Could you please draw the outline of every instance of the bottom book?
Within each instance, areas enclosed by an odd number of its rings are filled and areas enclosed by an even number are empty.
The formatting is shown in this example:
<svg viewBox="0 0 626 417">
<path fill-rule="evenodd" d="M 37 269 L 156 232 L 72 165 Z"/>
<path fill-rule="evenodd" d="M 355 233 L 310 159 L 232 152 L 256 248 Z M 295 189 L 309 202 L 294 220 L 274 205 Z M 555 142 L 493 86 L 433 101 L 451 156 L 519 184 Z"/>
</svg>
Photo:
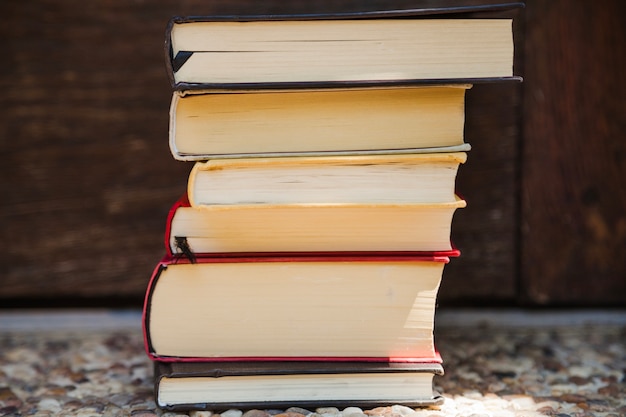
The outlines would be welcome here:
<svg viewBox="0 0 626 417">
<path fill-rule="evenodd" d="M 440 362 L 350 362 L 322 361 L 308 362 L 252 361 L 230 362 L 155 362 L 155 395 L 158 407 L 170 411 L 197 410 L 254 409 L 287 408 L 292 406 L 305 407 L 318 407 L 325 406 L 344 407 L 353 406 L 369 408 L 399 404 L 411 407 L 422 407 L 440 404 L 443 398 L 433 391 L 433 376 L 443 374 L 443 368 Z"/>
</svg>

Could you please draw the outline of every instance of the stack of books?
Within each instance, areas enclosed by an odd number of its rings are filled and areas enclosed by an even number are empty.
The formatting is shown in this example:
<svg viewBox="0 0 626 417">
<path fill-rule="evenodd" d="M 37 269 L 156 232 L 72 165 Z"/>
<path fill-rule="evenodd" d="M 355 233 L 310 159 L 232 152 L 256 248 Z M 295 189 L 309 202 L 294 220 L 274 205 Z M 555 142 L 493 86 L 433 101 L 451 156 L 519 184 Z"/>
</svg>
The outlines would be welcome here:
<svg viewBox="0 0 626 417">
<path fill-rule="evenodd" d="M 407 10 L 338 15 L 172 18 L 166 33 L 166 57 L 174 89 L 170 112 L 170 148 L 175 159 L 193 162 L 186 193 L 173 205 L 166 223 L 164 258 L 157 264 L 146 292 L 143 319 L 146 351 L 155 364 L 155 393 L 158 406 L 170 410 L 333 406 L 432 405 L 442 400 L 433 390 L 433 376 L 444 372 L 433 338 L 436 299 L 445 264 L 459 253 L 450 240 L 453 214 L 466 203 L 456 194 L 455 177 L 471 146 L 464 141 L 464 97 L 473 83 L 513 79 L 512 19 L 478 18 L 473 13 L 510 9 L 514 4 L 486 7 Z"/>
</svg>

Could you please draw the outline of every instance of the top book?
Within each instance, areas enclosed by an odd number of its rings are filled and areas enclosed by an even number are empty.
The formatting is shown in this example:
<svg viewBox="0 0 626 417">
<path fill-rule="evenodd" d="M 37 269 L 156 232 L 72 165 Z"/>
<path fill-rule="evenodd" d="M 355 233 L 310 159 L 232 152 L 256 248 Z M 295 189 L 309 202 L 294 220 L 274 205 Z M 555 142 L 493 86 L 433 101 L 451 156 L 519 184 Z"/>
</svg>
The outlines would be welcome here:
<svg viewBox="0 0 626 417">
<path fill-rule="evenodd" d="M 482 18 L 486 16 L 499 16 L 491 12 L 521 7 L 519 2 L 499 5 L 401 10 L 320 15 L 220 16 L 188 17 L 175 17 L 169 23 L 166 34 L 166 60 L 173 87 L 178 90 L 249 88 L 355 86 L 468 82 L 472 83 L 514 78 L 513 73 L 513 35 L 511 18 Z"/>
<path fill-rule="evenodd" d="M 252 88 L 332 87 L 437 83 L 471 83 L 518 78 L 513 76 L 513 45 L 512 18 L 495 18 L 492 12 L 520 7 L 519 2 L 499 5 L 402 10 L 321 15 L 292 15 L 175 17 L 169 22 L 166 33 L 166 62 L 173 87 L 178 90 Z"/>
</svg>

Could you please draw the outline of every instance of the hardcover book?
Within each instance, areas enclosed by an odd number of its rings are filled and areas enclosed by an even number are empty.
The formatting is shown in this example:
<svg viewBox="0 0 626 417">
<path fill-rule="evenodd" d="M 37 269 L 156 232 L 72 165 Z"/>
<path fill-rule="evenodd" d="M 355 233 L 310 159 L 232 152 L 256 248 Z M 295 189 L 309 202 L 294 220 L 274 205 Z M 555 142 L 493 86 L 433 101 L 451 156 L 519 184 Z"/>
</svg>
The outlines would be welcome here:
<svg viewBox="0 0 626 417">
<path fill-rule="evenodd" d="M 197 160 L 251 156 L 280 156 L 298 154 L 326 154 L 412 152 L 437 152 L 446 147 L 461 151 L 470 149 L 463 139 L 465 92 L 469 85 L 356 89 L 292 90 L 269 90 L 241 92 L 174 92 L 171 101 L 169 142 L 172 155 L 179 160 Z"/>
<path fill-rule="evenodd" d="M 205 410 L 289 408 L 294 406 L 307 407 L 317 407 L 332 404 L 339 407 L 357 406 L 362 407 L 373 407 L 403 404 L 416 407 L 434 405 L 442 402 L 443 398 L 433 391 L 432 381 L 434 376 L 443 374 L 443 369 L 437 361 L 412 363 L 360 362 L 228 362 L 211 363 L 201 362 L 155 363 L 155 389 L 157 405 L 166 410 Z"/>
<path fill-rule="evenodd" d="M 161 361 L 195 361 L 254 360 L 315 361 L 321 359 L 339 361 L 433 361 L 437 359 L 433 337 L 434 316 L 437 292 L 448 257 L 405 253 L 368 255 L 348 254 L 294 256 L 284 255 L 199 256 L 192 260 L 183 257 L 163 259 L 156 267 L 146 293 L 143 319 L 147 354 L 152 358 Z"/>
<path fill-rule="evenodd" d="M 281 85 L 286 86 L 385 85 L 433 82 L 440 84 L 470 80 L 466 82 L 513 78 L 513 39 L 511 18 L 473 18 L 471 12 L 498 11 L 519 7 L 519 2 L 508 4 L 468 7 L 419 9 L 325 15 L 180 17 L 171 20 L 166 33 L 166 60 L 173 87 L 182 90 L 204 88 L 244 88 Z"/>
<path fill-rule="evenodd" d="M 168 254 L 173 255 L 189 252 L 198 253 L 259 252 L 357 252 L 398 251 L 421 252 L 448 251 L 453 249 L 451 242 L 451 223 L 456 209 L 465 207 L 466 201 L 457 196 L 448 202 L 424 203 L 271 204 L 206 205 L 198 208 L 191 207 L 186 194 L 172 206 L 166 223 L 165 244 Z"/>
<path fill-rule="evenodd" d="M 455 197 L 455 182 L 459 165 L 466 161 L 467 153 L 447 153 L 332 156 L 217 159 L 195 163 L 188 180 L 188 193 L 190 205 L 194 207 L 217 205 L 256 204 L 313 204 L 321 202 L 329 204 L 342 204 L 357 203 L 361 204 L 384 203 L 400 204 L 417 203 L 432 203 L 453 201 Z"/>
</svg>

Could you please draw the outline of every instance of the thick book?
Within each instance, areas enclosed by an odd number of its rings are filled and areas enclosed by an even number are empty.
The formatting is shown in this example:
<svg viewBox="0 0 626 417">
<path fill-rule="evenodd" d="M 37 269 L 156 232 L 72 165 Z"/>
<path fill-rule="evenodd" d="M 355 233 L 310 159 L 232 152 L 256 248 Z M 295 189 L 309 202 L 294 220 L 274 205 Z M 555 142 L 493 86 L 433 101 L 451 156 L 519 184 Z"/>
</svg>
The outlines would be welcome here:
<svg viewBox="0 0 626 417">
<path fill-rule="evenodd" d="M 466 206 L 465 200 L 458 196 L 446 202 L 430 203 L 364 203 L 328 204 L 237 204 L 191 207 L 186 192 L 171 208 L 166 222 L 165 245 L 169 255 L 189 253 L 294 252 L 397 252 L 402 251 L 419 252 L 449 251 L 454 249 L 451 242 L 451 226 L 455 211 Z"/>
<path fill-rule="evenodd" d="M 274 156 L 319 153 L 328 155 L 352 153 L 435 152 L 447 147 L 453 147 L 457 150 L 469 150 L 469 145 L 464 142 L 464 102 L 466 89 L 471 85 L 357 89 L 283 90 L 260 90 L 245 92 L 173 92 L 170 110 L 169 146 L 173 156 L 179 160 L 197 160 L 240 157 L 250 155 Z"/>
<path fill-rule="evenodd" d="M 188 194 L 191 207 L 217 205 L 252 204 L 312 204 L 323 202 L 330 204 L 366 203 L 432 203 L 450 201 L 455 199 L 455 182 L 459 166 L 466 161 L 467 153 L 447 153 L 332 156 L 217 159 L 195 163 L 188 178 Z"/>
<path fill-rule="evenodd" d="M 443 374 L 443 368 L 439 362 L 408 363 L 344 362 L 232 362 L 210 363 L 202 362 L 164 363 L 156 362 L 155 367 L 155 400 L 160 408 L 171 411 L 196 410 L 259 409 L 282 409 L 295 406 L 315 408 L 326 406 L 345 407 L 352 406 L 372 408 L 399 404 L 412 407 L 439 405 L 444 399 L 433 390 L 433 376 Z"/>
<path fill-rule="evenodd" d="M 433 361 L 437 359 L 433 335 L 436 299 L 444 268 L 450 259 L 446 255 L 398 254 L 369 254 L 282 255 L 198 256 L 193 260 L 183 257 L 165 258 L 156 266 L 147 289 L 143 311 L 143 323 L 146 353 L 155 361 L 224 361 L 228 360 L 295 361 L 361 361 L 396 362 Z"/>
<path fill-rule="evenodd" d="M 361 86 L 423 83 L 479 82 L 486 80 L 513 78 L 513 41 L 512 18 L 487 13 L 521 7 L 520 2 L 497 5 L 378 11 L 339 14 L 179 17 L 172 18 L 166 29 L 166 61 L 173 88 L 183 90 L 205 88 L 244 88 L 270 86 Z M 479 19 L 474 13 L 483 13 Z"/>
</svg>

